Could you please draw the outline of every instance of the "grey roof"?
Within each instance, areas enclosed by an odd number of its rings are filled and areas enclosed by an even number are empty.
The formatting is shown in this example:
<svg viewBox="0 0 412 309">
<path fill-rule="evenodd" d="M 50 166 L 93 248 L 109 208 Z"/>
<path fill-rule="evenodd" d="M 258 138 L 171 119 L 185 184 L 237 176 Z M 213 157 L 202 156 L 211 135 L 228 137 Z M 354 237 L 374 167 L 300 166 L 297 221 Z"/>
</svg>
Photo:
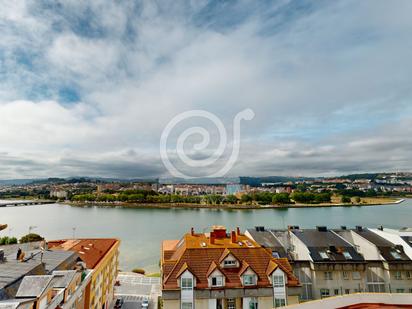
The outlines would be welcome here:
<svg viewBox="0 0 412 309">
<path fill-rule="evenodd" d="M 279 240 L 270 230 L 265 230 L 250 229 L 246 230 L 248 231 L 255 241 L 261 245 L 263 247 L 272 249 L 272 252 L 277 252 L 280 258 L 287 258 L 287 254 L 285 249 L 281 242 Z"/>
<path fill-rule="evenodd" d="M 365 261 L 362 255 L 358 253 L 354 247 L 348 242 L 336 234 L 329 230 L 324 231 L 320 231 L 316 229 L 312 229 L 298 230 L 296 229 L 292 231 L 296 237 L 298 237 L 307 247 L 314 262 L 326 262 L 330 261 L 337 262 L 363 262 Z M 348 253 L 350 257 L 349 259 L 345 257 L 344 252 Z M 323 252 L 326 254 L 327 258 L 322 257 Z"/>
<path fill-rule="evenodd" d="M 375 245 L 384 259 L 389 262 L 395 262 L 410 261 L 410 258 L 405 254 L 401 245 L 398 246 L 386 239 L 371 231 L 367 229 L 362 229 L 360 230 L 358 229 L 353 231 L 355 232 L 367 240 Z M 399 259 L 394 256 L 398 256 L 399 254 Z"/>
<path fill-rule="evenodd" d="M 54 276 L 50 275 L 41 275 L 39 276 L 28 276 L 24 277 L 22 281 L 16 294 L 16 298 L 21 297 L 38 297 L 42 295 L 45 290 L 50 284 Z"/>
<path fill-rule="evenodd" d="M 76 276 L 77 272 L 76 270 L 67 270 L 65 271 L 55 271 L 52 273 L 54 276 L 55 281 L 53 283 L 53 287 L 58 288 L 67 288 L 74 278 Z"/>
<path fill-rule="evenodd" d="M 409 246 L 412 247 L 412 236 L 401 236 L 402 239 L 407 243 L 408 243 Z"/>
<path fill-rule="evenodd" d="M 23 262 L 16 260 L 16 251 L 11 253 L 5 257 L 7 261 L 0 263 L 0 289 L 12 284 L 27 275 L 34 274 L 48 274 L 57 269 L 66 269 L 72 262 L 74 264 L 78 257 L 77 253 L 69 251 L 48 250 L 43 252 L 43 254 L 38 250 L 27 252 Z"/>
<path fill-rule="evenodd" d="M 0 309 L 15 309 L 19 307 L 20 305 L 31 302 L 35 302 L 34 301 L 33 297 L 28 299 L 11 299 L 0 301 Z"/>
</svg>

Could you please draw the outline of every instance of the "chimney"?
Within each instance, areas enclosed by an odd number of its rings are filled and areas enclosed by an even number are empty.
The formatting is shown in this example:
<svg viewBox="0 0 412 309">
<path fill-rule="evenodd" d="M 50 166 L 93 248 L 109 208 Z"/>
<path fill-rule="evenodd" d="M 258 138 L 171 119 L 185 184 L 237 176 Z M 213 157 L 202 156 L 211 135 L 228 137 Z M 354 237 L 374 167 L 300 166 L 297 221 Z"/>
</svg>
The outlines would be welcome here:
<svg viewBox="0 0 412 309">
<path fill-rule="evenodd" d="M 236 229 L 237 236 L 238 234 L 240 236 L 241 235 L 240 230 L 240 229 L 238 226 Z"/>
<path fill-rule="evenodd" d="M 212 233 L 210 233 L 210 244 L 215 244 L 215 235 L 212 231 Z"/>
<path fill-rule="evenodd" d="M 194 228 L 192 226 L 191 231 L 191 235 L 194 236 Z"/>
<path fill-rule="evenodd" d="M 236 233 L 237 232 L 233 231 L 231 233 L 231 241 L 232 243 L 236 243 L 237 241 Z"/>
</svg>

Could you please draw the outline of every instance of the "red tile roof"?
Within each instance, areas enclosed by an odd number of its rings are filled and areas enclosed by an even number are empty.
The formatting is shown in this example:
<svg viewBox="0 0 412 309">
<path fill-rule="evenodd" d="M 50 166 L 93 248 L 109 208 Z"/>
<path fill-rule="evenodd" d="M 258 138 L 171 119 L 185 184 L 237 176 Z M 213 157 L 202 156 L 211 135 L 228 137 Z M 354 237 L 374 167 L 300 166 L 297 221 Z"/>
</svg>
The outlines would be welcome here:
<svg viewBox="0 0 412 309">
<path fill-rule="evenodd" d="M 77 239 L 57 240 L 48 242 L 48 248 L 54 250 L 60 250 L 73 251 L 78 253 L 81 258 L 86 264 L 87 268 L 93 269 L 114 245 L 120 241 L 116 239 L 97 238 L 99 239 Z"/>
<path fill-rule="evenodd" d="M 226 278 L 225 283 L 225 287 L 230 288 L 243 288 L 241 281 L 241 275 L 249 266 L 258 276 L 257 287 L 272 287 L 268 277 L 273 271 L 279 267 L 285 272 L 288 278 L 288 286 L 295 286 L 299 285 L 297 278 L 293 275 L 291 267 L 287 259 L 277 259 L 272 257 L 270 253 L 255 242 L 244 235 L 240 234 L 236 234 L 236 240 L 234 243 L 230 236 L 222 237 L 222 233 L 219 230 L 219 237 L 213 240 L 210 236 L 214 234 L 198 234 L 186 233 L 180 241 L 164 241 L 162 247 L 162 263 L 163 289 L 178 289 L 177 281 L 180 275 L 187 269 L 196 277 L 196 288 L 208 288 L 208 277 L 214 269 L 218 268 Z M 221 261 L 230 254 L 233 255 L 240 263 L 239 267 L 220 267 Z M 170 244 L 175 244 L 172 249 Z"/>
</svg>

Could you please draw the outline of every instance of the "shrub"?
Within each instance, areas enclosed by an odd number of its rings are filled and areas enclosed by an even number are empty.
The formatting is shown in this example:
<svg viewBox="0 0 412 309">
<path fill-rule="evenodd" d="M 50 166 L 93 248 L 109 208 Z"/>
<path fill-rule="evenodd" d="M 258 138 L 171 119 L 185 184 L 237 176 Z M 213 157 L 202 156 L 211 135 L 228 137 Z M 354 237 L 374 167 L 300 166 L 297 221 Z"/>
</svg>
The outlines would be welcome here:
<svg viewBox="0 0 412 309">
<path fill-rule="evenodd" d="M 342 196 L 341 198 L 341 202 L 344 203 L 351 203 L 351 198 L 347 196 Z"/>
<path fill-rule="evenodd" d="M 45 239 L 39 235 L 34 233 L 30 233 L 22 237 L 19 242 L 21 243 L 25 243 L 30 242 L 41 241 Z"/>
<path fill-rule="evenodd" d="M 136 268 L 131 271 L 134 273 L 145 275 L 145 270 L 140 268 Z"/>
</svg>

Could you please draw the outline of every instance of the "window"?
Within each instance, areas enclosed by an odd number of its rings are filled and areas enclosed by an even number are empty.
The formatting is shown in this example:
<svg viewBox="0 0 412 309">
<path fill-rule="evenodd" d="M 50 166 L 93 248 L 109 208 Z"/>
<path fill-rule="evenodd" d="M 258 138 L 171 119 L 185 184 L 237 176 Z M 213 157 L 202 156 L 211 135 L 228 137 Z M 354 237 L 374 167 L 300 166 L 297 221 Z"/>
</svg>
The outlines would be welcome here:
<svg viewBox="0 0 412 309">
<path fill-rule="evenodd" d="M 286 300 L 283 298 L 276 298 L 275 301 L 275 307 L 281 307 L 286 305 Z"/>
<path fill-rule="evenodd" d="M 356 271 L 352 272 L 352 279 L 355 280 L 360 280 L 361 278 L 360 272 L 359 271 Z"/>
<path fill-rule="evenodd" d="M 343 271 L 342 276 L 344 280 L 349 280 L 349 273 L 347 271 Z"/>
<path fill-rule="evenodd" d="M 350 253 L 346 251 L 344 251 L 343 254 L 345 258 L 345 259 L 350 260 L 352 259 L 352 257 Z"/>
<path fill-rule="evenodd" d="M 192 309 L 192 302 L 182 302 L 181 305 L 181 309 Z"/>
<path fill-rule="evenodd" d="M 225 267 L 236 266 L 236 260 L 224 260 L 224 265 Z"/>
<path fill-rule="evenodd" d="M 325 298 L 330 296 L 330 292 L 329 289 L 320 289 L 320 292 L 321 298 Z"/>
<path fill-rule="evenodd" d="M 211 284 L 214 287 L 218 287 L 223 286 L 223 277 L 221 276 L 215 276 L 217 277 L 212 277 Z"/>
<path fill-rule="evenodd" d="M 236 309 L 236 303 L 234 298 L 228 298 L 227 301 L 227 309 Z"/>
<path fill-rule="evenodd" d="M 253 285 L 257 284 L 255 282 L 255 275 L 244 275 L 243 278 L 243 284 L 246 286 Z"/>
<path fill-rule="evenodd" d="M 412 279 L 411 272 L 410 271 L 406 271 L 406 279 Z"/>
<path fill-rule="evenodd" d="M 395 271 L 394 274 L 394 278 L 397 280 L 402 280 L 402 276 L 401 271 Z"/>
<path fill-rule="evenodd" d="M 350 294 L 350 289 L 345 289 L 345 294 Z"/>
<path fill-rule="evenodd" d="M 191 278 L 181 278 L 181 289 L 184 290 L 189 290 L 193 289 L 193 279 Z"/>
<path fill-rule="evenodd" d="M 396 293 L 403 293 L 406 291 L 403 289 L 396 289 Z"/>
<path fill-rule="evenodd" d="M 249 309 L 258 309 L 258 302 L 257 298 L 254 297 L 250 299 L 249 305 Z"/>
<path fill-rule="evenodd" d="M 324 280 L 333 280 L 332 272 L 328 271 L 329 272 L 324 272 Z"/>
<path fill-rule="evenodd" d="M 328 254 L 324 251 L 320 251 L 319 253 L 322 259 L 329 259 L 329 258 Z"/>
<path fill-rule="evenodd" d="M 334 295 L 339 295 L 339 289 L 334 289 Z"/>
<path fill-rule="evenodd" d="M 276 287 L 284 287 L 284 279 L 283 275 L 274 275 L 273 278 L 273 286 Z"/>
<path fill-rule="evenodd" d="M 393 250 L 389 252 L 391 253 L 389 254 L 391 254 L 393 258 L 399 260 L 403 258 L 401 256 L 397 251 Z"/>
</svg>

